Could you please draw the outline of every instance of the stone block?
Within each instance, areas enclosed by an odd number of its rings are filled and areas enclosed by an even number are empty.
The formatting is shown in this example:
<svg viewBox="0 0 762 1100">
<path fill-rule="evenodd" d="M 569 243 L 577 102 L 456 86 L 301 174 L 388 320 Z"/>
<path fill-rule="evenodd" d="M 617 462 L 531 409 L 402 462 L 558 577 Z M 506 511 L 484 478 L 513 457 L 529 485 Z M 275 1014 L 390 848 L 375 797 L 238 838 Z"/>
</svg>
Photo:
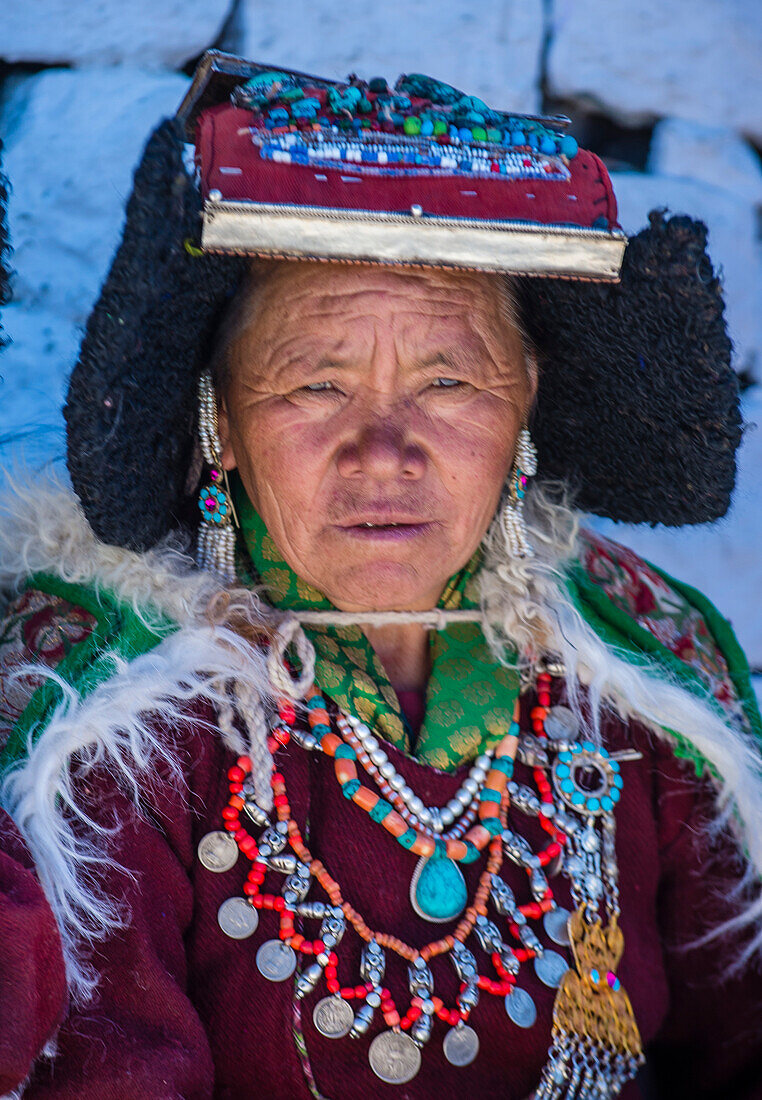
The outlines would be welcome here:
<svg viewBox="0 0 762 1100">
<path fill-rule="evenodd" d="M 703 182 L 730 192 L 738 198 L 754 204 L 762 204 L 762 162 L 754 149 L 739 135 L 723 127 L 716 127 L 681 119 L 664 119 L 655 126 L 652 137 L 647 170 L 655 174 L 671 176 Z"/>
<path fill-rule="evenodd" d="M 232 34 L 225 45 L 250 58 L 341 80 L 353 71 L 364 77 L 383 76 L 392 81 L 402 72 L 423 72 L 453 84 L 469 94 L 478 95 L 495 108 L 533 112 L 538 109 L 540 61 L 543 36 L 543 0 L 505 0 L 499 3 L 465 4 L 460 0 L 418 0 L 414 2 L 339 8 L 325 0 L 284 0 L 280 3 L 264 5 L 258 0 L 240 0 Z"/>
<path fill-rule="evenodd" d="M 632 124 L 667 116 L 687 118 L 736 130 L 762 140 L 762 64 L 762 4 L 745 0 L 641 0 L 613 5 L 597 0 L 553 0 L 552 35 L 548 58 L 548 82 L 551 92 L 569 98 L 587 97 L 615 116 Z"/>
<path fill-rule="evenodd" d="M 154 74 L 123 68 L 99 70 L 51 70 L 15 81 L 3 105 L 0 129 L 5 134 L 4 167 L 13 188 L 7 210 L 12 247 L 13 299 L 3 312 L 3 325 L 12 342 L 0 356 L 0 443 L 6 436 L 34 430 L 28 449 L 35 459 L 49 455 L 61 445 L 61 409 L 67 376 L 72 367 L 87 318 L 118 241 L 133 172 L 148 135 L 161 118 L 174 113 L 188 85 L 188 77 L 174 74 Z"/>
<path fill-rule="evenodd" d="M 95 65 L 129 64 L 142 68 L 178 68 L 214 44 L 229 15 L 233 0 L 103 0 L 72 3 L 65 0 L 8 0 L 3 6 L 0 58 L 10 63 L 25 62 L 48 64 Z"/>
</svg>

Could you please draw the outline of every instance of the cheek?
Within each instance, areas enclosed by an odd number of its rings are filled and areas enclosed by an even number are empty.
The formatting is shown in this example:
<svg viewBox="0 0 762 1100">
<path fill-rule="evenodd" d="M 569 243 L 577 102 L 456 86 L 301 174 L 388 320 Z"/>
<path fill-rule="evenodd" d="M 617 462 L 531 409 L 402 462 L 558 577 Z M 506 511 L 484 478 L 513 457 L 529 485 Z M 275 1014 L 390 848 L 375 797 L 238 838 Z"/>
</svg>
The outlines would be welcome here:
<svg viewBox="0 0 762 1100">
<path fill-rule="evenodd" d="M 454 539 L 462 553 L 471 554 L 485 533 L 498 505 L 503 488 L 511 467 L 516 438 L 520 425 L 519 416 L 503 408 L 498 415 L 480 415 L 450 426 L 450 430 L 438 438 L 439 468 L 443 485 L 450 499 L 450 521 Z"/>
<path fill-rule="evenodd" d="M 265 509 L 268 501 L 277 500 L 287 514 L 293 509 L 302 514 L 313 502 L 326 470 L 328 451 L 319 432 L 299 420 L 292 407 L 277 401 L 266 401 L 250 410 L 234 424 L 232 433 L 233 445 L 240 473 L 255 506 Z"/>
<path fill-rule="evenodd" d="M 470 414 L 449 423 L 437 431 L 436 447 L 446 483 L 452 490 L 478 507 L 480 499 L 487 497 L 492 499 L 498 495 L 510 468 L 519 426 L 519 416 L 511 409 L 500 408 L 496 410 L 488 405 L 470 410 Z"/>
<path fill-rule="evenodd" d="M 478 441 L 464 441 L 462 447 L 452 446 L 447 457 L 447 484 L 465 524 L 470 526 L 477 522 L 487 523 L 497 504 L 510 467 L 512 449 L 502 440 L 497 439 L 493 441 L 482 439 Z"/>
</svg>

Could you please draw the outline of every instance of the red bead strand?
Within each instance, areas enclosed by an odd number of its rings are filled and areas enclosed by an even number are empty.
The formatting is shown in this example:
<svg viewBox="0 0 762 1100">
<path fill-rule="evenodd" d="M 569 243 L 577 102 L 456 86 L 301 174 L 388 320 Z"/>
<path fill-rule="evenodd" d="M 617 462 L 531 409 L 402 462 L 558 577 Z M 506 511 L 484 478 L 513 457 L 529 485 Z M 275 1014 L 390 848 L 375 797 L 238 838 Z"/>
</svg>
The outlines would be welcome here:
<svg viewBox="0 0 762 1100">
<path fill-rule="evenodd" d="M 368 943 L 371 939 L 411 963 L 419 956 L 427 961 L 451 951 L 456 941 L 464 942 L 473 930 L 477 916 L 486 914 L 491 881 L 502 865 L 503 849 L 500 837 L 478 837 L 488 848 L 487 866 L 481 875 L 474 899 L 454 933 L 416 949 L 391 935 L 372 931 L 362 918 L 342 896 L 340 888 L 321 862 L 313 858 L 292 816 L 283 774 L 274 768 L 271 779 L 276 815 L 287 825 L 289 845 L 299 859 L 306 863 L 333 905 L 339 906 L 359 937 Z M 310 940 L 295 930 L 295 911 L 287 908 L 283 897 L 259 892 L 268 868 L 260 859 L 256 841 L 241 824 L 243 784 L 252 767 L 250 758 L 242 755 L 227 772 L 231 796 L 222 813 L 224 828 L 233 835 L 240 850 L 252 863 L 242 891 L 255 908 L 279 913 L 279 938 L 305 956 L 317 956 L 326 950 L 321 939 Z M 386 1026 L 408 1030 L 422 1013 L 422 1001 L 414 996 L 406 1013 L 401 1015 L 388 989 L 381 989 L 381 1010 Z M 338 976 L 338 956 L 331 951 L 324 971 L 328 992 L 348 1000 L 364 999 L 373 985 L 341 986 Z M 506 996 L 516 984 L 516 977 L 505 970 L 498 953 L 491 958 L 498 980 L 478 975 L 478 989 L 496 996 Z M 284 701 L 278 709 L 282 725 L 274 729 L 267 743 L 273 756 L 289 743 L 296 716 L 293 704 Z M 546 738 L 544 723 L 551 700 L 549 675 L 538 675 L 538 704 L 530 712 L 531 725 L 537 737 Z M 538 820 L 552 840 L 538 855 L 541 865 L 546 866 L 561 853 L 567 838 L 541 810 Z M 536 921 L 555 905 L 550 887 L 541 901 L 534 900 L 520 907 L 521 914 Z M 438 998 L 433 998 L 435 1016 L 452 1026 L 469 1018 L 469 1011 L 448 1007 Z M 541 768 L 532 771 L 542 805 L 552 803 L 552 787 Z M 500 791 L 499 818 L 504 826 L 508 805 L 507 778 L 498 772 L 492 785 Z M 319 707 L 309 711 L 312 725 L 329 724 L 328 713 Z M 320 743 L 332 756 L 341 740 L 334 734 L 324 735 Z M 513 951 L 520 964 L 534 957 L 534 951 L 520 946 Z M 348 772 L 346 758 L 337 760 L 337 771 Z M 519 926 L 510 924 L 510 933 L 519 940 Z M 473 843 L 474 828 L 465 836 Z"/>
</svg>

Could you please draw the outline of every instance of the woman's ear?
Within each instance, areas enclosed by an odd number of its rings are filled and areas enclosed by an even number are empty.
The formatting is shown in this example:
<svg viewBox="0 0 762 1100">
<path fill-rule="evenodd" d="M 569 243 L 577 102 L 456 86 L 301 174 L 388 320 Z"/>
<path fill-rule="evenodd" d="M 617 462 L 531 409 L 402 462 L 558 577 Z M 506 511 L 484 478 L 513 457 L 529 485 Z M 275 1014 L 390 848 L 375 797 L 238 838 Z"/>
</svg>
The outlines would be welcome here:
<svg viewBox="0 0 762 1100">
<path fill-rule="evenodd" d="M 238 467 L 232 444 L 230 418 L 224 397 L 220 402 L 218 410 L 218 430 L 221 452 L 221 462 L 224 470 L 229 472 Z"/>
</svg>

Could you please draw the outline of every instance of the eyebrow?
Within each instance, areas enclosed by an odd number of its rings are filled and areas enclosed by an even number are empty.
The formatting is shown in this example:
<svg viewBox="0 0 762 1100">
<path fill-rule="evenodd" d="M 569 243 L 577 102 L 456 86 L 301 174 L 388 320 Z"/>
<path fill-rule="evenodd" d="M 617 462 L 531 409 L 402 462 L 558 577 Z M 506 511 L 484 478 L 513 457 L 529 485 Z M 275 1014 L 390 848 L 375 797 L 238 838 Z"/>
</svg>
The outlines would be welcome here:
<svg viewBox="0 0 762 1100">
<path fill-rule="evenodd" d="M 439 351 L 417 361 L 416 366 L 424 368 L 440 364 L 453 366 L 460 361 L 448 352 Z"/>
<path fill-rule="evenodd" d="M 316 374 L 328 371 L 344 372 L 357 364 L 351 357 L 337 358 L 325 354 L 314 360 L 309 354 L 290 354 L 287 361 L 279 365 L 277 369 L 278 376 L 288 379 L 308 374 Z M 423 371 L 432 367 L 440 366 L 456 370 L 478 372 L 479 364 L 472 351 L 465 349 L 455 353 L 442 349 L 414 361 L 411 365 L 412 371 Z"/>
<path fill-rule="evenodd" d="M 321 356 L 311 368 L 318 371 L 322 370 L 345 369 L 349 364 L 349 360 L 344 360 L 344 361 L 325 356 Z"/>
<path fill-rule="evenodd" d="M 426 357 L 418 360 L 415 364 L 415 368 L 420 370 L 440 365 L 458 370 L 465 370 L 478 371 L 479 367 L 478 357 L 471 351 L 467 349 L 463 349 L 454 353 L 450 351 L 437 351 Z"/>
<path fill-rule="evenodd" d="M 443 366 L 462 369 L 474 366 L 473 357 L 467 353 L 456 355 L 443 351 L 439 351 L 423 358 L 415 360 L 412 365 L 412 370 L 424 370 L 433 366 Z M 308 368 L 316 371 L 325 370 L 343 370 L 353 365 L 353 361 L 349 359 L 344 360 L 324 356 Z"/>
<path fill-rule="evenodd" d="M 326 370 L 342 369 L 347 365 L 339 360 L 324 356 L 315 359 L 308 351 L 289 354 L 285 361 L 278 363 L 275 368 L 275 376 L 280 378 L 307 373 L 314 373 Z"/>
</svg>

